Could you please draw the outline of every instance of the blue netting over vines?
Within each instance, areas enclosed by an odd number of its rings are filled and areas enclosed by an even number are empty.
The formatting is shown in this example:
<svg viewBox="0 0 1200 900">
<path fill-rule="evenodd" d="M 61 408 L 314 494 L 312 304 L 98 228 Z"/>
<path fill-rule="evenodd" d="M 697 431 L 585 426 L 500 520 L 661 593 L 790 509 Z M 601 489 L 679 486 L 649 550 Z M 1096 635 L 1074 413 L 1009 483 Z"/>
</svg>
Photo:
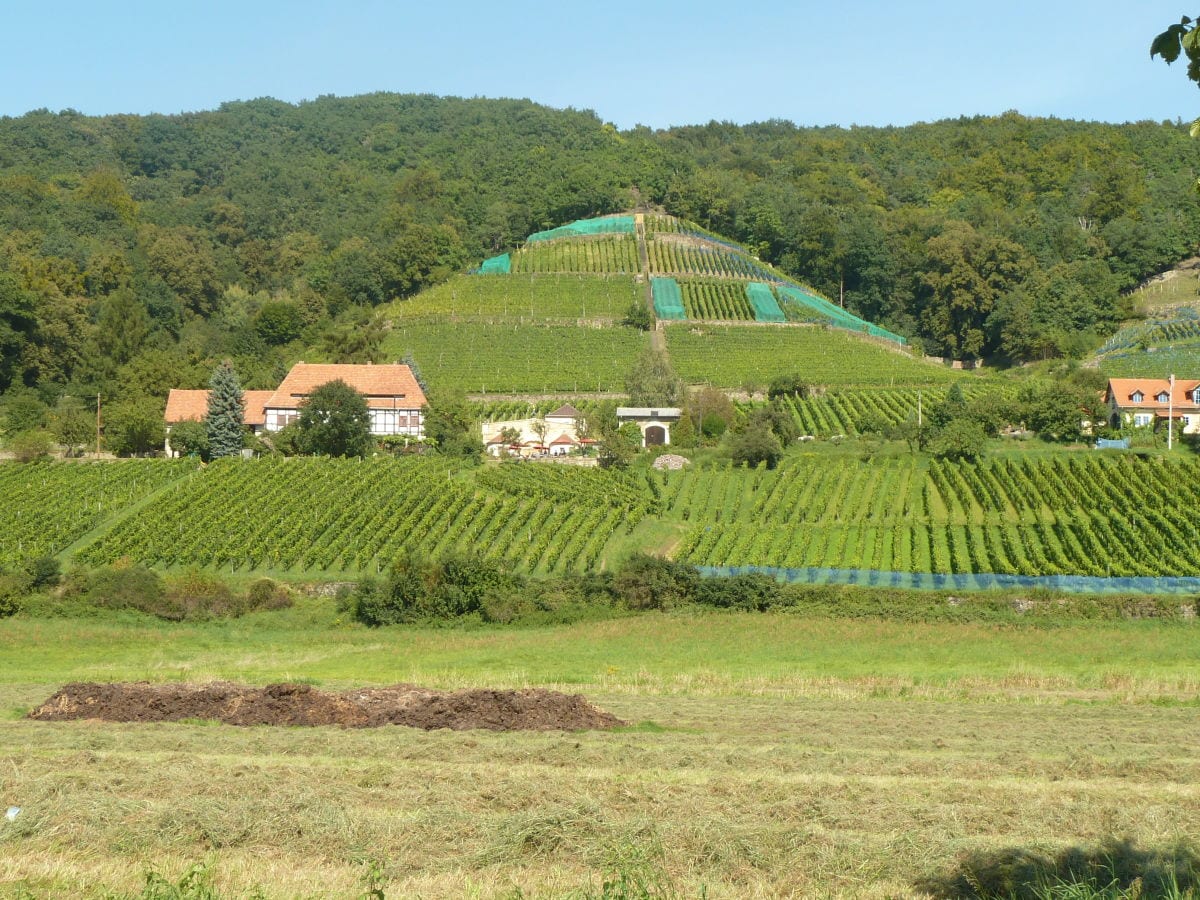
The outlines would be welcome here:
<svg viewBox="0 0 1200 900">
<path fill-rule="evenodd" d="M 1153 577 L 1147 576 L 1129 577 L 1079 576 L 1074 575 L 1030 576 L 985 573 L 963 574 L 946 574 L 884 571 L 861 569 L 791 568 L 755 566 L 712 567 L 697 566 L 703 577 L 725 577 L 753 573 L 764 574 L 786 583 L 851 585 L 922 590 L 976 591 L 1002 589 L 1044 589 L 1067 593 L 1090 594 L 1200 594 L 1200 576 Z"/>
<path fill-rule="evenodd" d="M 556 228 L 530 234 L 527 239 L 529 243 L 564 237 L 617 233 L 633 233 L 635 229 L 635 221 L 633 215 L 624 215 L 580 220 Z"/>
</svg>

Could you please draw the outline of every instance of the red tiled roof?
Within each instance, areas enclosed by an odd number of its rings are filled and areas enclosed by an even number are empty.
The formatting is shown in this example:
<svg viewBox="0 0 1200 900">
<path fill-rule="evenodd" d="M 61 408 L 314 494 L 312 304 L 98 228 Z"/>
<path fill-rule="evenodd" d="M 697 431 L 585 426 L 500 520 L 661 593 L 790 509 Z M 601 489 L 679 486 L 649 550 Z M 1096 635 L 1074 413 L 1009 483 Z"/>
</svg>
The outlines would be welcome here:
<svg viewBox="0 0 1200 900">
<path fill-rule="evenodd" d="M 274 392 L 270 391 L 243 391 L 244 413 L 244 425 L 266 425 L 266 414 L 265 409 L 267 402 Z"/>
<path fill-rule="evenodd" d="M 581 417 L 581 413 L 569 403 L 563 405 L 553 412 L 547 414 L 546 418 L 564 418 L 577 419 Z"/>
<path fill-rule="evenodd" d="M 556 445 L 561 445 L 565 444 L 574 445 L 578 443 L 578 442 L 567 434 L 561 434 L 551 442 L 551 446 Z"/>
<path fill-rule="evenodd" d="M 317 388 L 324 384 L 340 379 L 365 396 L 369 408 L 381 409 L 404 408 L 413 409 L 426 406 L 426 399 L 409 366 L 400 364 L 389 365 L 308 364 L 296 363 L 265 405 L 270 408 L 294 409 Z"/>
<path fill-rule="evenodd" d="M 207 413 L 208 390 L 171 389 L 168 396 L 164 417 L 166 424 L 173 424 L 185 421 L 200 421 L 204 419 Z"/>
<path fill-rule="evenodd" d="M 1176 408 L 1196 408 L 1197 404 L 1192 399 L 1193 392 L 1200 385 L 1200 381 L 1176 379 L 1173 396 L 1174 402 L 1156 400 L 1160 393 L 1171 391 L 1169 379 L 1133 378 L 1115 378 L 1109 380 L 1105 399 L 1115 400 L 1118 407 L 1154 410 L 1160 409 L 1167 410 L 1172 405 Z M 1135 402 L 1131 396 L 1139 390 L 1143 396 L 1142 402 Z"/>
<path fill-rule="evenodd" d="M 170 389 L 164 416 L 165 424 L 174 424 L 185 421 L 203 421 L 207 414 L 209 390 Z M 265 406 L 274 391 L 243 391 L 244 420 L 245 425 L 264 425 L 266 420 Z"/>
</svg>

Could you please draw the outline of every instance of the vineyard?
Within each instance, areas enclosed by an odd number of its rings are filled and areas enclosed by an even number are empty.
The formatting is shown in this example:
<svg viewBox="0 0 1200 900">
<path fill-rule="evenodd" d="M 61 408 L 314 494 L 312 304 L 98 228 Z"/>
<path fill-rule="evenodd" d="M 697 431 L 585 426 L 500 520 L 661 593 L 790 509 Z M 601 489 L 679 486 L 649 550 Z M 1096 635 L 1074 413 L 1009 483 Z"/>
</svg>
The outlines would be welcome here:
<svg viewBox="0 0 1200 900">
<path fill-rule="evenodd" d="M 1136 576 L 1190 576 L 1196 573 L 1196 509 L 1200 504 L 1200 461 L 1092 453 L 998 456 L 976 463 L 954 463 L 904 455 L 869 458 L 810 453 L 787 456 L 777 470 L 735 468 L 726 461 L 709 461 L 679 472 L 619 471 L 527 463 L 472 467 L 441 458 L 346 460 L 271 457 L 219 461 L 202 470 L 179 460 L 90 464 L 62 463 L 0 466 L 5 569 L 74 547 L 77 560 L 94 566 L 129 559 L 165 568 L 188 567 L 339 578 L 378 572 L 406 549 L 435 555 L 470 549 L 533 574 L 593 570 L 647 517 L 673 525 L 682 536 L 674 555 L 695 565 L 854 569 L 949 574 Z"/>
<path fill-rule="evenodd" d="M 433 391 L 459 390 L 469 393 L 496 393 L 603 392 L 623 389 L 625 376 L 646 344 L 645 333 L 621 326 L 601 327 L 469 322 L 408 322 L 396 322 L 383 341 L 382 352 L 388 359 L 401 359 L 410 351 Z"/>
<path fill-rule="evenodd" d="M 655 507 L 655 487 L 643 477 L 599 470 L 514 463 L 466 470 L 444 460 L 342 460 L 270 457 L 251 461 L 221 461 L 170 488 L 145 510 L 126 519 L 79 553 L 80 560 L 96 566 L 126 557 L 162 567 L 193 566 L 241 571 L 297 572 L 327 576 L 379 572 L 404 551 L 414 550 L 436 556 L 452 550 L 474 550 L 492 559 L 506 560 L 520 571 L 550 573 L 596 567 L 606 542 L 619 530 L 629 531 Z"/>
<path fill-rule="evenodd" d="M 482 422 L 494 422 L 543 417 L 561 407 L 564 403 L 568 403 L 580 412 L 586 414 L 597 408 L 601 402 L 588 397 L 576 398 L 555 397 L 551 399 L 533 401 L 525 400 L 500 400 L 478 401 L 470 403 L 474 418 Z"/>
<path fill-rule="evenodd" d="M 675 370 L 689 383 L 707 383 L 726 388 L 740 387 L 749 382 L 764 386 L 778 375 L 798 373 L 810 384 L 837 386 L 912 386 L 944 384 L 963 377 L 960 373 L 838 330 L 807 326 L 754 327 L 707 325 L 700 327 L 683 323 L 666 328 L 667 345 Z"/>
<path fill-rule="evenodd" d="M 561 240 L 527 246 L 512 256 L 511 270 L 513 274 L 544 274 L 567 273 L 602 274 L 635 274 L 641 271 L 636 240 L 633 236 L 615 238 L 582 238 L 574 240 Z"/>
<path fill-rule="evenodd" d="M 72 463 L 66 462 L 0 466 L 0 564 L 0 571 L 18 566 L 24 561 L 44 555 L 55 555 L 117 512 L 193 470 L 194 464 L 184 461 L 169 462 L 130 460 L 117 463 Z"/>
<path fill-rule="evenodd" d="M 732 250 L 722 245 L 710 245 L 697 241 L 683 241 L 668 236 L 648 239 L 646 245 L 651 273 L 661 275 L 689 275 L 728 279 L 779 280 L 779 276 L 766 267 L 739 251 Z"/>
<path fill-rule="evenodd" d="M 673 474 L 663 495 L 667 513 L 690 526 L 677 557 L 696 564 L 877 569 L 881 571 L 1044 575 L 1147 576 L 1195 575 L 1196 530 L 1194 511 L 1200 500 L 1200 461 L 1166 462 L 1129 456 L 1063 455 L 1025 459 L 1000 458 L 976 464 L 932 462 L 927 467 L 910 457 L 870 462 L 809 457 L 790 460 L 776 471 L 735 469 L 727 466 Z"/>
<path fill-rule="evenodd" d="M 746 296 L 744 282 L 729 282 L 698 280 L 679 280 L 682 297 L 683 307 L 689 320 L 718 320 L 753 321 L 756 315 Z"/>
<path fill-rule="evenodd" d="M 442 317 L 463 321 L 512 322 L 542 321 L 563 323 L 584 320 L 617 320 L 625 315 L 631 303 L 642 299 L 632 277 L 592 277 L 576 275 L 547 275 L 535 277 L 459 276 L 408 299 L 397 301 L 385 308 L 389 317 L 398 320 Z"/>
<path fill-rule="evenodd" d="M 918 417 L 918 407 L 921 403 L 926 413 L 945 398 L 948 389 L 943 386 L 924 389 L 908 388 L 833 391 L 801 399 L 786 396 L 778 401 L 791 415 L 800 434 L 821 437 L 860 434 L 864 423 L 892 425 Z M 991 384 L 966 382 L 963 388 L 964 396 L 970 400 L 984 393 L 1007 393 L 1012 389 Z M 761 403 L 742 403 L 738 406 L 745 415 Z"/>
</svg>

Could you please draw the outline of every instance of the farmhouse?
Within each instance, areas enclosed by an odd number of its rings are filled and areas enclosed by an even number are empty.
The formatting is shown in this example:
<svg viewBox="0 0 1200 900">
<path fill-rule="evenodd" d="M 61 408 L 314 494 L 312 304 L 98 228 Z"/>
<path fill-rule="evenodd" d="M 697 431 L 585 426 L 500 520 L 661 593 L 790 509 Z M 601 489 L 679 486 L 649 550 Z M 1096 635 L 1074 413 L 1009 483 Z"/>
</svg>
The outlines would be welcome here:
<svg viewBox="0 0 1200 900">
<path fill-rule="evenodd" d="M 170 432 L 172 427 L 182 422 L 192 421 L 197 422 L 204 421 L 207 413 L 209 390 L 170 389 L 164 415 L 166 430 L 164 449 L 168 456 L 175 456 L 170 443 Z M 265 404 L 275 392 L 271 391 L 244 391 L 243 396 L 243 423 L 253 433 L 258 433 L 264 429 L 266 421 Z"/>
<path fill-rule="evenodd" d="M 385 365 L 311 364 L 300 362 L 295 365 L 265 403 L 265 430 L 278 431 L 298 420 L 301 405 L 321 385 L 340 379 L 365 397 L 370 414 L 371 435 L 382 436 L 401 435 L 419 438 L 423 435 L 425 395 L 409 367 L 403 364 Z"/>
<path fill-rule="evenodd" d="M 1133 378 L 1109 379 L 1105 395 L 1109 424 L 1113 427 L 1154 427 L 1172 416 L 1184 434 L 1200 433 L 1200 380 Z"/>
<path fill-rule="evenodd" d="M 308 364 L 301 362 L 293 367 L 275 391 L 243 391 L 244 423 L 253 433 L 278 431 L 298 419 L 300 405 L 321 385 L 340 379 L 365 396 L 370 414 L 370 431 L 375 436 L 402 435 L 419 439 L 423 436 L 424 410 L 427 403 L 424 393 L 407 365 L 354 365 Z M 203 421 L 207 413 L 209 391 L 172 389 L 169 394 L 164 418 L 167 429 L 166 452 L 171 456 L 170 430 L 173 425 L 186 421 Z"/>
</svg>

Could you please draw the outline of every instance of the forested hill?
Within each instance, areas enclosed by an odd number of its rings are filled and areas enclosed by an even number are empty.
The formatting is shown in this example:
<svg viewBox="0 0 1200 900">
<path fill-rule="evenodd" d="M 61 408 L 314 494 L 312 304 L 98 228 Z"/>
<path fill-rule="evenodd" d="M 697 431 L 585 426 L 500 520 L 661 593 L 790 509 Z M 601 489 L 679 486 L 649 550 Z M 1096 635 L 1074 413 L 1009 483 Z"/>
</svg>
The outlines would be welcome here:
<svg viewBox="0 0 1200 900">
<path fill-rule="evenodd" d="M 1200 148 L 1179 125 L 1145 123 L 1121 126 L 1002 116 L 893 128 L 800 128 L 780 122 L 620 132 L 589 112 L 550 109 L 525 101 L 378 94 L 291 105 L 268 99 L 226 104 L 216 111 L 170 116 L 88 116 L 41 111 L 0 120 L 0 391 L 34 385 L 47 401 L 59 393 L 161 397 L 167 386 L 202 385 L 217 358 L 233 356 L 249 386 L 270 386 L 302 347 L 345 360 L 371 355 L 361 325 L 376 304 L 410 294 L 520 242 L 527 233 L 585 216 L 652 204 L 753 246 L 764 259 L 822 290 L 865 317 L 950 355 L 1004 355 L 1014 359 L 1087 349 L 1088 335 L 1110 332 L 1120 313 L 1120 290 L 1192 252 L 1200 236 L 1200 202 L 1193 191 Z"/>
</svg>

